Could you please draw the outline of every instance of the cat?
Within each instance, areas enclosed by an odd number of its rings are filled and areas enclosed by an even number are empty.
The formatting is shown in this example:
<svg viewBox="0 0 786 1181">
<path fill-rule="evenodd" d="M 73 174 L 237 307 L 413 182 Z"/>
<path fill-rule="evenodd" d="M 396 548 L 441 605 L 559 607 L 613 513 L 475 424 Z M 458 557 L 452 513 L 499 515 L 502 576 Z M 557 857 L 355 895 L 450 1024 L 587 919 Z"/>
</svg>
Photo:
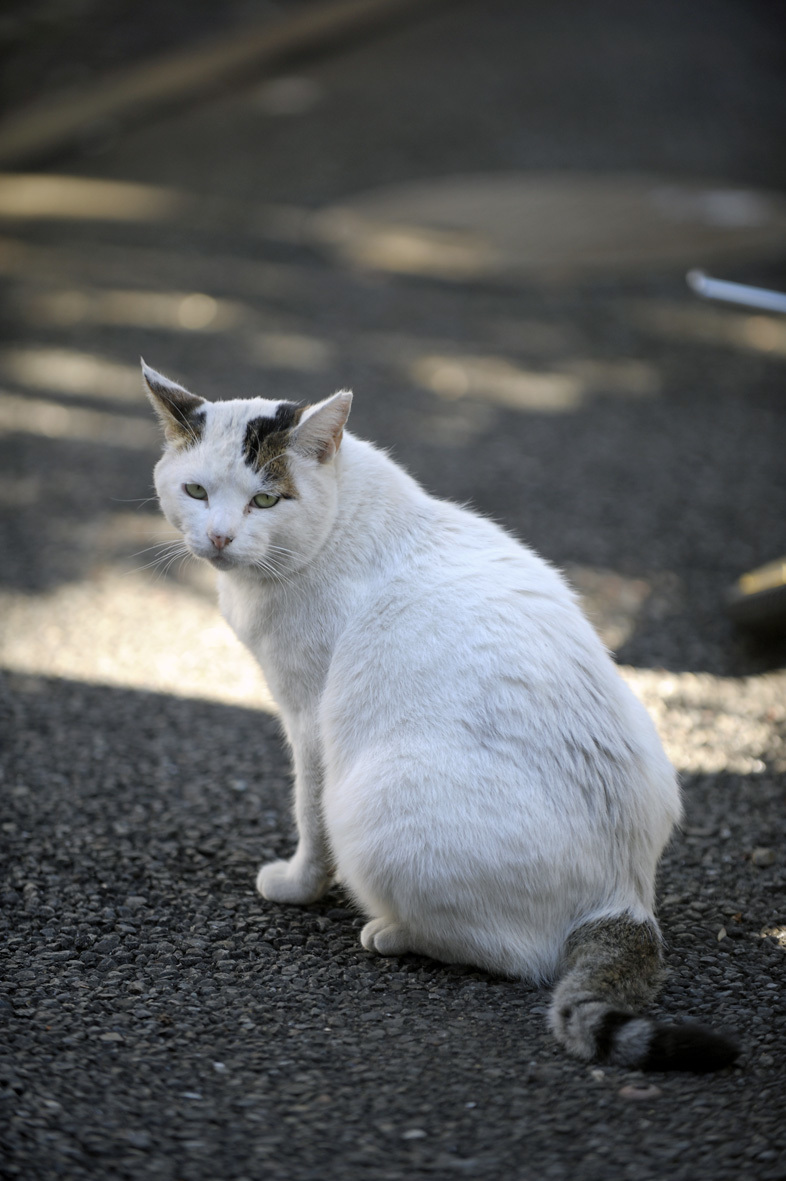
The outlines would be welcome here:
<svg viewBox="0 0 786 1181">
<path fill-rule="evenodd" d="M 161 508 L 192 554 L 216 568 L 221 612 L 259 662 L 278 705 L 293 756 L 298 844 L 293 858 L 262 866 L 256 884 L 264 899 L 307 906 L 338 880 L 368 918 L 359 936 L 365 950 L 383 955 L 414 953 L 536 983 L 556 981 L 547 1018 L 554 1035 L 575 1057 L 637 1068 L 711 1070 L 730 1064 L 739 1053 L 735 1041 L 694 1023 L 663 1025 L 641 1014 L 662 978 L 662 942 L 654 911 L 654 879 L 660 855 L 682 813 L 678 783 L 648 714 L 625 684 L 561 574 L 498 525 L 468 509 L 434 498 L 383 452 L 344 430 L 353 396 L 344 390 L 312 406 L 259 398 L 208 402 L 142 363 L 147 392 L 166 434 L 154 479 Z"/>
</svg>

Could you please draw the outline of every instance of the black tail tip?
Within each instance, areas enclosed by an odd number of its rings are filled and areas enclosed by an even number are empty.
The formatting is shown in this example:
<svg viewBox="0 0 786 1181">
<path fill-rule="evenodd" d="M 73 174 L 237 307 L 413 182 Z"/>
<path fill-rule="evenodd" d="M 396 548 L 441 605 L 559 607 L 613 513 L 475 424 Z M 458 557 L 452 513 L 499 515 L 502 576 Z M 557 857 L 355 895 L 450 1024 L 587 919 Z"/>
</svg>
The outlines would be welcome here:
<svg viewBox="0 0 786 1181">
<path fill-rule="evenodd" d="M 734 1064 L 741 1051 L 739 1044 L 732 1038 L 709 1029 L 698 1023 L 690 1023 L 656 1026 L 645 1058 L 641 1065 L 641 1069 L 669 1071 L 681 1070 L 707 1074 Z"/>
</svg>

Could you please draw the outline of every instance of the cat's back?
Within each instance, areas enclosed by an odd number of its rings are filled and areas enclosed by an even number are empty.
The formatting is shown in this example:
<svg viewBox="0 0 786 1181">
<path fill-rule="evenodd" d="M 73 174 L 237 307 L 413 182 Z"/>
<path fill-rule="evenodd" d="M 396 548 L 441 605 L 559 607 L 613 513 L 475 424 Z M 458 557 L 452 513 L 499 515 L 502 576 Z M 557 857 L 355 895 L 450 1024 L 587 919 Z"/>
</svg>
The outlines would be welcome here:
<svg viewBox="0 0 786 1181">
<path fill-rule="evenodd" d="M 537 646 L 549 635 L 556 650 L 572 643 L 588 644 L 600 657 L 604 650 L 577 605 L 574 593 L 557 570 L 496 523 L 463 506 L 426 496 L 400 531 L 400 537 L 369 580 L 350 625 L 346 641 L 352 646 L 361 634 L 372 647 L 376 637 L 389 648 L 400 643 L 402 656 L 415 657 L 418 641 L 425 645 L 420 651 L 466 662 L 471 654 L 485 653 L 487 659 Z"/>
<path fill-rule="evenodd" d="M 474 749 L 479 741 L 494 746 L 499 758 L 520 760 L 522 748 L 551 750 L 556 743 L 568 762 L 596 761 L 599 749 L 612 750 L 618 766 L 635 767 L 657 786 L 657 794 L 675 798 L 674 777 L 647 712 L 619 675 L 617 668 L 560 572 L 495 522 L 467 508 L 426 495 L 419 487 L 398 539 L 368 584 L 334 649 L 322 713 L 335 740 L 332 749 L 352 749 L 361 733 L 363 742 L 385 744 L 392 735 L 405 733 L 425 746 L 441 740 Z"/>
<path fill-rule="evenodd" d="M 419 503 L 401 538 L 366 585 L 334 649 L 325 700 L 326 716 L 337 721 L 367 715 L 367 735 L 379 738 L 393 727 L 447 732 L 451 726 L 504 729 L 520 736 L 541 728 L 545 719 L 559 712 L 584 730 L 593 725 L 600 732 L 619 725 L 621 713 L 634 721 L 640 711 L 595 632 L 582 613 L 572 591 L 559 572 L 494 522 L 458 505 L 428 497 Z"/>
</svg>

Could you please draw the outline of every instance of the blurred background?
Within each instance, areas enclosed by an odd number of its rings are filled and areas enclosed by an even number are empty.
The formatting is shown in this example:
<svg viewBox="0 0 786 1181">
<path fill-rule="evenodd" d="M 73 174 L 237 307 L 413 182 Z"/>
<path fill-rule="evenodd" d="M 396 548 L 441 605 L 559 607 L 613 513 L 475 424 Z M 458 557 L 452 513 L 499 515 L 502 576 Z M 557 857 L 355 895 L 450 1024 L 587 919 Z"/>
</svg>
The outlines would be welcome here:
<svg viewBox="0 0 786 1181">
<path fill-rule="evenodd" d="M 784 391 L 786 318 L 701 302 L 685 286 L 685 271 L 698 265 L 724 277 L 786 290 L 786 43 L 780 7 L 760 0 L 559 3 L 305 0 L 216 3 L 39 0 L 5 4 L 0 22 L 0 278 L 3 292 L 0 364 L 0 496 L 3 506 L 0 575 L 0 663 L 15 672 L 259 705 L 267 700 L 259 674 L 217 616 L 210 571 L 167 559 L 171 533 L 150 497 L 158 434 L 141 391 L 138 356 L 209 398 L 251 395 L 313 401 L 344 385 L 357 393 L 352 428 L 384 446 L 432 490 L 493 515 L 569 573 L 601 633 L 652 705 L 700 683 L 717 687 L 782 664 L 783 645 L 740 637 L 723 613 L 724 594 L 738 573 L 786 552 Z"/>
</svg>

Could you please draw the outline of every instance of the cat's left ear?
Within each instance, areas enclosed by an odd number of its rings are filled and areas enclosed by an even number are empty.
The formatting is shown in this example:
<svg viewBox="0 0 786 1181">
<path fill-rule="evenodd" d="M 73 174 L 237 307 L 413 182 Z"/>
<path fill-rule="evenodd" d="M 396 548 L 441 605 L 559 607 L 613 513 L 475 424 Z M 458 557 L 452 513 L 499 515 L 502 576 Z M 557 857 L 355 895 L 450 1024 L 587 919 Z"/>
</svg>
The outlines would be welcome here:
<svg viewBox="0 0 786 1181">
<path fill-rule="evenodd" d="M 292 434 L 292 445 L 295 449 L 315 458 L 321 463 L 326 463 L 334 457 L 340 446 L 344 427 L 350 412 L 353 394 L 349 391 L 340 391 L 321 402 L 306 408 Z"/>
<path fill-rule="evenodd" d="M 203 408 L 206 404 L 205 399 L 195 395 L 150 367 L 141 359 L 142 370 L 147 394 L 165 431 L 166 440 L 177 446 L 195 442 L 201 435 L 204 424 Z"/>
</svg>

